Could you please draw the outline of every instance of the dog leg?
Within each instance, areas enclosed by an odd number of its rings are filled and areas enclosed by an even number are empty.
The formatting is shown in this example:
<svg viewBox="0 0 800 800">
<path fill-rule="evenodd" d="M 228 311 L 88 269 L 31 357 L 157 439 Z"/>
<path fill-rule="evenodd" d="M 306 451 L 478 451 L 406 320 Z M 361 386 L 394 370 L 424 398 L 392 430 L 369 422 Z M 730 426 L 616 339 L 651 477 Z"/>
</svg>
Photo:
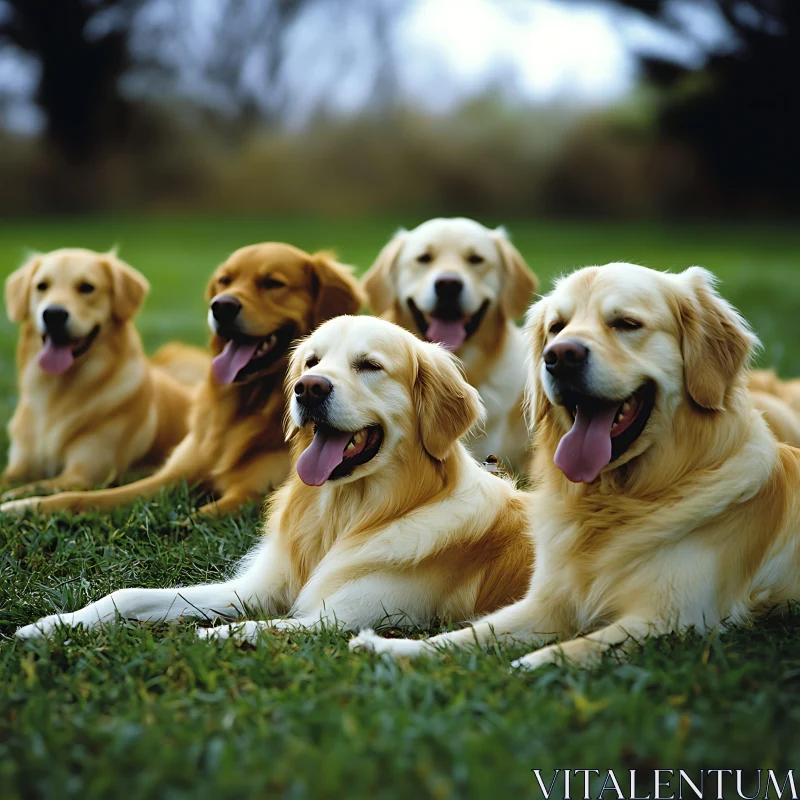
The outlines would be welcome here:
<svg viewBox="0 0 800 800">
<path fill-rule="evenodd" d="M 123 486 L 95 491 L 81 491 L 65 492 L 49 497 L 31 497 L 20 500 L 14 500 L 0 504 L 0 513 L 23 515 L 28 511 L 35 510 L 41 513 L 51 513 L 57 511 L 66 511 L 77 512 L 89 510 L 107 510 L 131 504 L 137 499 L 148 499 L 154 497 L 160 489 L 182 480 L 193 481 L 204 477 L 204 461 L 193 437 L 190 435 L 179 445 L 165 465 L 152 476 Z"/>
<path fill-rule="evenodd" d="M 287 595 L 288 567 L 286 560 L 266 539 L 253 553 L 245 570 L 232 580 L 223 583 L 166 589 L 128 588 L 119 590 L 75 612 L 50 615 L 18 630 L 16 635 L 23 639 L 49 636 L 60 627 L 82 627 L 93 628 L 115 623 L 118 617 L 143 622 L 166 622 L 185 617 L 242 617 L 248 608 L 262 608 L 274 614 L 289 608 Z"/>
<path fill-rule="evenodd" d="M 211 502 L 199 508 L 196 514 L 215 517 L 234 512 L 248 503 L 258 501 L 264 497 L 260 494 L 243 494 L 230 492 L 232 493 L 225 494 L 217 500 Z"/>
<path fill-rule="evenodd" d="M 230 639 L 239 644 L 245 643 L 254 645 L 258 644 L 261 635 L 266 631 L 290 631 L 310 629 L 314 625 L 294 618 L 279 618 L 269 620 L 247 621 L 222 625 L 209 628 L 197 628 L 198 637 L 210 640 L 219 640 Z"/>
<path fill-rule="evenodd" d="M 603 655 L 611 649 L 635 645 L 648 636 L 656 633 L 663 632 L 655 622 L 631 615 L 623 618 L 618 622 L 581 637 L 568 641 L 550 645 L 518 659 L 511 664 L 513 668 L 528 671 L 537 669 L 547 664 L 570 664 L 583 667 L 590 666 L 600 661 Z"/>
<path fill-rule="evenodd" d="M 541 646 L 558 638 L 558 624 L 554 617 L 548 613 L 546 603 L 535 601 L 534 597 L 529 597 L 498 611 L 471 625 L 460 630 L 442 634 L 426 640 L 396 639 L 387 639 L 377 636 L 370 630 L 364 630 L 350 642 L 351 651 L 370 651 L 411 658 L 423 655 L 434 655 L 450 648 L 460 648 L 485 645 L 496 640 L 507 643 L 518 641 L 535 642 Z"/>
</svg>

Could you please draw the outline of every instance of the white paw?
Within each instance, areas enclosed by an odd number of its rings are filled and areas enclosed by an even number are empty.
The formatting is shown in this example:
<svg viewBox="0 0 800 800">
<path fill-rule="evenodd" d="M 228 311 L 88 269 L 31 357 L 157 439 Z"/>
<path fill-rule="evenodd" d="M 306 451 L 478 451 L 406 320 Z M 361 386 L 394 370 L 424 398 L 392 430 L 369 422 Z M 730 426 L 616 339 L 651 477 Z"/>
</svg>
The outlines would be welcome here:
<svg viewBox="0 0 800 800">
<path fill-rule="evenodd" d="M 402 657 L 413 658 L 426 653 L 435 651 L 434 647 L 424 640 L 400 639 L 389 639 L 378 636 L 370 629 L 364 629 L 349 642 L 349 649 L 353 652 L 373 652 L 379 654 L 385 654 L 395 657 Z"/>
<path fill-rule="evenodd" d="M 36 504 L 27 499 L 23 499 L 21 500 L 11 500 L 4 502 L 0 506 L 0 513 L 19 516 L 24 516 L 25 512 L 33 508 Z"/>
<path fill-rule="evenodd" d="M 561 651 L 558 647 L 548 646 L 524 656 L 512 662 L 511 666 L 512 670 L 525 671 L 530 672 L 541 668 L 549 664 L 563 664 L 563 659 Z"/>
<path fill-rule="evenodd" d="M 379 652 L 380 643 L 384 641 L 381 637 L 377 636 L 372 629 L 367 628 L 362 630 L 350 640 L 348 647 L 351 652 Z"/>
<path fill-rule="evenodd" d="M 47 617 L 42 618 L 36 622 L 22 627 L 16 631 L 15 636 L 20 639 L 24 640 L 45 638 L 52 634 L 61 623 L 60 619 L 58 615 L 52 615 Z"/>
<path fill-rule="evenodd" d="M 217 626 L 209 628 L 196 628 L 196 632 L 199 638 L 210 640 L 221 640 L 230 639 L 237 643 L 245 643 L 256 644 L 263 629 L 263 624 L 256 621 L 246 621 L 242 622 Z"/>
</svg>

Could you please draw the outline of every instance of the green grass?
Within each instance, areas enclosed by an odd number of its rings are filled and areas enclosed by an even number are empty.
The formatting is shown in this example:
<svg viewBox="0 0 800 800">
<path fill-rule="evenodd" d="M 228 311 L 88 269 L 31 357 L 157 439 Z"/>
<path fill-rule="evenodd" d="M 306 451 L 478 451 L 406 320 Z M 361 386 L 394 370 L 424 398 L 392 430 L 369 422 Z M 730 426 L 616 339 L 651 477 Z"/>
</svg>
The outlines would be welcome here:
<svg viewBox="0 0 800 800">
<path fill-rule="evenodd" d="M 589 672 L 551 668 L 529 676 L 509 676 L 507 665 L 521 650 L 453 654 L 436 663 L 394 664 L 347 652 L 347 637 L 332 631 L 318 637 L 274 635 L 255 650 L 194 640 L 190 627 L 124 625 L 110 631 L 61 633 L 50 643 L 17 644 L 10 638 L 15 628 L 59 608 L 76 608 L 122 586 L 161 586 L 219 579 L 257 537 L 258 509 L 217 522 L 187 522 L 194 500 L 183 490 L 111 515 L 0 523 L 0 723 L 0 797 L 249 797 L 475 797 L 538 796 L 531 769 L 590 768 L 794 767 L 800 721 L 800 617 L 771 618 L 765 625 L 721 638 L 692 635 L 649 642 L 624 665 L 610 659 Z M 102 249 L 119 242 L 122 256 L 149 276 L 154 290 L 138 323 L 149 350 L 174 337 L 201 344 L 205 340 L 203 286 L 213 267 L 234 247 L 259 240 L 284 239 L 306 248 L 336 247 L 342 259 L 364 269 L 401 220 L 364 223 L 257 220 L 104 219 L 8 224 L 0 228 L 0 255 L 8 273 L 21 261 L 26 247 L 44 250 L 70 244 Z M 780 227 L 648 227 L 511 224 L 514 239 L 547 286 L 554 275 L 580 265 L 626 259 L 673 271 L 701 263 L 721 276 L 723 293 L 743 310 L 765 342 L 764 361 L 787 375 L 800 373 L 800 232 Z M 14 404 L 13 328 L 5 322 L 0 330 L 0 414 L 6 419 Z"/>
</svg>

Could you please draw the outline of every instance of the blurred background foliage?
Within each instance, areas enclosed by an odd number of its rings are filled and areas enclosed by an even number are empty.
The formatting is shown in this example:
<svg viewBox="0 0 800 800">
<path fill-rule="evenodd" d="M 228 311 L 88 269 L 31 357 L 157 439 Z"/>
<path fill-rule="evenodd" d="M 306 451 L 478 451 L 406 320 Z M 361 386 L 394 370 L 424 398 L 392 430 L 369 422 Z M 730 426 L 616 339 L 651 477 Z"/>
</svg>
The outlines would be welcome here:
<svg viewBox="0 0 800 800">
<path fill-rule="evenodd" d="M 797 77 L 800 73 L 800 4 L 795 0 L 460 0 L 318 0 L 0 0 L 0 214 L 191 211 L 196 212 L 309 214 L 319 216 L 456 213 L 519 218 L 529 216 L 644 218 L 736 216 L 789 217 L 800 207 L 800 150 L 796 145 Z M 555 51 L 579 33 L 578 20 L 601 19 L 605 37 L 616 35 L 634 78 L 604 94 L 575 93 L 569 73 L 553 91 L 530 93 L 521 88 L 520 65 L 542 42 L 503 54 L 503 31 L 533 31 L 548 15 L 563 22 L 553 33 Z M 458 79 L 441 54 L 457 48 L 462 66 L 479 61 L 483 68 Z M 457 19 L 487 19 L 485 39 L 464 36 Z M 584 71 L 602 63 L 602 54 L 589 52 L 605 39 L 586 37 Z"/>
</svg>

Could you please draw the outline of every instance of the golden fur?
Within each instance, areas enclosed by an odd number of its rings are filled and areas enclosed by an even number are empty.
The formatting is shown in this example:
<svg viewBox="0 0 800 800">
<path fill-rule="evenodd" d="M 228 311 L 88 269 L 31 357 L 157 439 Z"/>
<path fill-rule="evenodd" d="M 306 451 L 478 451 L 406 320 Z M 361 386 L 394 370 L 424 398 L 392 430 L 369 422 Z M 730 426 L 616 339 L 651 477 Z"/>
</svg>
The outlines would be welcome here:
<svg viewBox="0 0 800 800">
<path fill-rule="evenodd" d="M 229 512 L 248 502 L 260 498 L 283 481 L 289 469 L 289 452 L 282 433 L 283 401 L 282 387 L 289 353 L 283 350 L 280 358 L 243 381 L 220 385 L 208 371 L 193 403 L 187 435 L 161 469 L 152 476 L 120 488 L 88 493 L 70 493 L 51 498 L 35 498 L 4 505 L 0 510 L 19 513 L 34 506 L 41 511 L 107 509 L 127 504 L 140 497 L 152 497 L 163 487 L 182 481 L 205 484 L 219 499 L 199 509 L 201 513 Z M 351 272 L 324 253 L 311 255 L 287 244 L 267 243 L 237 249 L 213 274 L 206 290 L 209 302 L 223 293 L 240 301 L 243 310 L 237 320 L 245 334 L 253 338 L 266 337 L 281 329 L 292 330 L 292 337 L 305 335 L 326 319 L 341 313 L 353 313 L 361 307 L 363 297 Z M 212 331 L 210 351 L 215 357 L 223 351 L 227 341 Z"/>
<path fill-rule="evenodd" d="M 465 382 L 454 358 L 438 346 L 421 342 L 394 324 L 368 317 L 338 317 L 322 326 L 295 350 L 286 383 L 290 407 L 287 425 L 295 461 L 311 444 L 317 424 L 356 434 L 367 426 L 380 426 L 384 436 L 374 456 L 347 473 L 310 487 L 295 472 L 270 500 L 263 541 L 248 558 L 239 575 L 225 583 L 172 590 L 124 589 L 72 614 L 52 615 L 19 631 L 21 637 L 44 635 L 59 625 L 93 625 L 113 621 L 116 614 L 144 621 L 208 615 L 243 616 L 250 608 L 268 616 L 290 614 L 289 618 L 234 623 L 201 632 L 207 637 L 254 639 L 263 628 L 312 627 L 324 622 L 352 629 L 380 623 L 424 624 L 439 616 L 459 620 L 498 608 L 522 596 L 530 578 L 534 550 L 530 538 L 530 498 L 507 481 L 484 470 L 469 455 L 459 439 L 478 419 L 481 409 L 477 393 Z M 293 386 L 308 376 L 330 380 L 333 392 L 315 416 L 308 416 L 294 395 Z"/>
<path fill-rule="evenodd" d="M 525 599 L 463 630 L 424 642 L 380 639 L 367 630 L 351 646 L 410 656 L 497 637 L 534 643 L 540 648 L 514 664 L 529 670 L 563 660 L 580 665 L 593 663 L 609 650 L 626 647 L 646 636 L 693 628 L 701 632 L 747 623 L 770 609 L 800 598 L 800 451 L 777 442 L 751 401 L 747 367 L 756 340 L 737 312 L 716 294 L 712 275 L 696 267 L 672 276 L 626 263 L 583 269 L 560 281 L 553 292 L 530 310 L 527 323 L 530 352 L 529 392 L 531 421 L 536 431 L 533 503 L 535 515 L 536 568 Z M 545 350 L 567 339 L 589 346 L 584 377 L 594 396 L 622 403 L 649 382 L 655 385 L 654 406 L 641 434 L 618 460 L 612 461 L 590 483 L 572 483 L 555 464 L 556 450 L 572 424 L 572 414 L 560 404 L 562 391 L 543 361 Z"/>
<path fill-rule="evenodd" d="M 11 321 L 21 324 L 17 354 L 19 402 L 9 426 L 10 446 L 9 463 L 2 477 L 2 486 L 24 481 L 24 485 L 5 492 L 3 500 L 31 493 L 84 489 L 113 482 L 133 466 L 158 466 L 187 432 L 191 392 L 166 373 L 180 366 L 177 350 L 159 369 L 148 362 L 132 320 L 150 290 L 146 279 L 112 253 L 101 253 L 80 249 L 64 249 L 34 256 L 7 279 L 5 289 L 7 310 Z M 79 354 L 62 374 L 48 374 L 36 361 L 42 355 L 45 330 L 42 310 L 55 307 L 68 311 L 67 333 Z"/>
<path fill-rule="evenodd" d="M 461 305 L 466 317 L 478 313 L 485 302 L 486 309 L 476 330 L 454 352 L 463 361 L 466 378 L 479 392 L 486 408 L 484 427 L 467 440 L 468 449 L 482 462 L 491 454 L 501 457 L 519 473 L 528 465 L 528 438 L 522 408 L 524 385 L 524 344 L 521 332 L 513 322 L 524 314 L 537 288 L 537 279 L 502 228 L 491 230 L 470 219 L 432 219 L 410 231 L 401 230 L 384 248 L 362 280 L 371 310 L 423 338 L 418 320 L 410 308 L 412 302 L 429 321 L 436 304 L 434 282 L 446 273 L 463 281 Z"/>
<path fill-rule="evenodd" d="M 778 440 L 796 447 L 800 447 L 800 380 L 781 381 L 774 372 L 766 370 L 755 370 L 751 373 L 749 383 L 755 407 L 762 411 L 767 422 Z"/>
</svg>

